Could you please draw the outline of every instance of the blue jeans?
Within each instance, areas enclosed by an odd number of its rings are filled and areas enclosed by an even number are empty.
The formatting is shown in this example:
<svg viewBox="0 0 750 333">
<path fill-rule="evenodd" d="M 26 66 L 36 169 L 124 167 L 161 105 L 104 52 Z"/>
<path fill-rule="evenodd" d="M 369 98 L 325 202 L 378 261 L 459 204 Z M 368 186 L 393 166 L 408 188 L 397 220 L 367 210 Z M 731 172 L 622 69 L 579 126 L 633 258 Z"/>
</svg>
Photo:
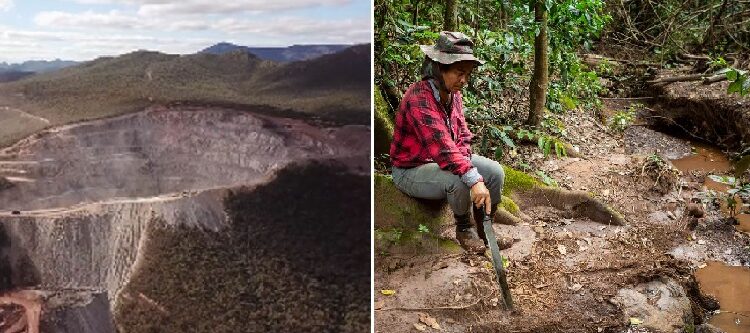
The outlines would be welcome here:
<svg viewBox="0 0 750 333">
<path fill-rule="evenodd" d="M 447 199 L 454 215 L 461 216 L 467 215 L 471 206 L 470 188 L 463 183 L 459 176 L 447 171 L 440 169 L 437 163 L 429 163 L 412 168 L 405 169 L 392 167 L 392 175 L 395 185 L 398 189 L 412 197 L 436 200 Z M 490 159 L 474 154 L 471 158 L 472 164 L 478 169 L 490 194 L 493 207 L 501 201 L 502 190 L 504 183 L 504 171 L 499 163 Z"/>
</svg>

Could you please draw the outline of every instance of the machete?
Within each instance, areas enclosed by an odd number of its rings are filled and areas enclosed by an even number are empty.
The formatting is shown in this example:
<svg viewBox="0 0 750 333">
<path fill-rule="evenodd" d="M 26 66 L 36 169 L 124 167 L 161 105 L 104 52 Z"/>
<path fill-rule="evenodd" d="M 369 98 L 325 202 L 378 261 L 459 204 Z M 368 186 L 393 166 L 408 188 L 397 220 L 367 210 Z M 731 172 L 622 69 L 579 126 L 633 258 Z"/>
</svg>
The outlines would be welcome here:
<svg viewBox="0 0 750 333">
<path fill-rule="evenodd" d="M 483 219 L 483 228 L 491 253 L 492 260 L 495 270 L 497 278 L 503 297 L 503 301 L 506 310 L 513 310 L 513 303 L 506 277 L 506 274 L 502 258 L 492 226 L 492 217 L 484 212 L 484 208 L 480 209 L 480 210 L 484 216 Z"/>
</svg>

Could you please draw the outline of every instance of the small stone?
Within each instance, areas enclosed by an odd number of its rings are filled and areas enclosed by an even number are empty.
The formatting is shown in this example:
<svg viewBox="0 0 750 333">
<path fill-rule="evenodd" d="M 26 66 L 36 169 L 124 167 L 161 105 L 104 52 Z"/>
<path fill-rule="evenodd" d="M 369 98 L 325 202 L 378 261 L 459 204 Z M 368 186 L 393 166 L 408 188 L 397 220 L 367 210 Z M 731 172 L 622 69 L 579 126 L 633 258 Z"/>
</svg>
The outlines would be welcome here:
<svg viewBox="0 0 750 333">
<path fill-rule="evenodd" d="M 706 243 L 706 241 L 701 239 L 697 241 L 697 244 L 700 245 L 705 245 Z"/>
<path fill-rule="evenodd" d="M 574 291 L 574 292 L 580 290 L 582 287 L 582 285 L 578 283 L 573 284 L 572 286 L 568 287 L 568 289 Z"/>
<path fill-rule="evenodd" d="M 567 249 L 565 245 L 560 244 L 560 245 L 557 246 L 557 250 L 561 253 L 559 254 L 566 255 L 567 253 Z"/>
</svg>

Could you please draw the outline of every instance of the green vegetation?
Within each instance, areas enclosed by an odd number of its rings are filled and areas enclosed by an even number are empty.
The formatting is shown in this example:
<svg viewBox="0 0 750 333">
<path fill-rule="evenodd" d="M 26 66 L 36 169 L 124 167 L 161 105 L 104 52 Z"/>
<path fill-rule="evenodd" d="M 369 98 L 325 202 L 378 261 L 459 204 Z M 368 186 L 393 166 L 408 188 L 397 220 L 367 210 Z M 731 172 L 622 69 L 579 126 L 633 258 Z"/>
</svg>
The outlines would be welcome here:
<svg viewBox="0 0 750 333">
<path fill-rule="evenodd" d="M 142 251 L 146 254 L 120 295 L 115 313 L 122 332 L 364 332 L 370 328 L 370 214 L 369 177 L 347 174 L 344 167 L 322 163 L 291 166 L 279 172 L 273 182 L 253 188 L 235 190 L 226 197 L 224 206 L 231 221 L 226 229 L 217 232 L 152 223 L 147 231 L 147 241 Z"/>
<path fill-rule="evenodd" d="M 590 47 L 610 18 L 603 13 L 603 0 L 539 1 L 537 8 L 547 12 L 548 44 L 548 55 L 549 91 L 545 90 L 536 100 L 547 100 L 539 104 L 545 111 L 534 120 L 531 127 L 526 126 L 529 116 L 529 87 L 534 56 L 535 43 L 540 31 L 540 22 L 536 22 L 528 1 L 499 1 L 481 0 L 474 2 L 456 2 L 456 29 L 472 37 L 475 42 L 475 54 L 488 62 L 476 70 L 464 92 L 464 106 L 470 128 L 477 136 L 481 154 L 501 159 L 508 150 L 514 150 L 520 136 L 513 133 L 524 130 L 533 134 L 533 143 L 543 142 L 540 148 L 548 156 L 553 150 L 556 156 L 565 156 L 564 131 L 549 114 L 564 112 L 578 107 L 597 108 L 600 104 L 598 96 L 602 89 L 595 71 L 586 69 L 578 58 L 577 49 Z M 375 81 L 392 109 L 407 86 L 417 80 L 419 67 L 424 57 L 418 48 L 418 44 L 432 44 L 441 30 L 445 30 L 452 16 L 452 8 L 442 3 L 393 0 L 376 0 Z"/>
<path fill-rule="evenodd" d="M 610 121 L 609 127 L 617 132 L 622 132 L 628 127 L 632 124 L 636 117 L 636 113 L 631 106 L 627 109 L 615 112 L 615 113 Z"/>
<path fill-rule="evenodd" d="M 750 78 L 747 71 L 736 69 L 731 69 L 726 72 L 727 79 L 731 82 L 727 89 L 727 93 L 736 93 L 742 96 L 746 96 L 750 91 Z"/>
<path fill-rule="evenodd" d="M 380 89 L 375 88 L 374 95 L 375 117 L 374 126 L 375 148 L 374 150 L 375 156 L 379 156 L 383 154 L 388 154 L 390 150 L 390 145 L 392 141 L 394 128 L 390 113 L 388 111 L 388 107 L 382 96 Z"/>
<path fill-rule="evenodd" d="M 55 72 L 31 76 L 19 81 L 0 84 L 0 105 L 9 105 L 48 120 L 55 125 L 114 116 L 142 110 L 150 106 L 192 103 L 207 105 L 239 106 L 245 109 L 255 106 L 268 106 L 281 110 L 293 110 L 342 123 L 370 124 L 370 74 L 369 45 L 359 45 L 335 54 L 328 55 L 308 61 L 283 64 L 265 61 L 243 52 L 232 52 L 220 55 L 198 54 L 183 56 L 144 51 L 135 52 L 116 57 L 101 58 Z M 35 132 L 38 128 L 24 131 L 26 135 Z"/>
<path fill-rule="evenodd" d="M 509 197 L 512 192 L 516 191 L 520 191 L 529 190 L 536 186 L 543 184 L 532 176 L 507 166 L 503 166 L 504 171 L 505 175 L 505 183 L 503 189 L 503 196 Z"/>
<path fill-rule="evenodd" d="M 746 1 L 714 0 L 694 1 L 672 0 L 653 1 L 647 0 L 634 0 L 630 1 L 613 1 L 608 6 L 608 10 L 615 17 L 607 29 L 608 38 L 617 42 L 611 46 L 619 48 L 644 49 L 661 59 L 666 60 L 680 53 L 691 53 L 695 54 L 708 53 L 727 53 L 731 50 L 744 51 L 750 49 L 750 27 L 747 23 L 749 5 Z"/>
</svg>

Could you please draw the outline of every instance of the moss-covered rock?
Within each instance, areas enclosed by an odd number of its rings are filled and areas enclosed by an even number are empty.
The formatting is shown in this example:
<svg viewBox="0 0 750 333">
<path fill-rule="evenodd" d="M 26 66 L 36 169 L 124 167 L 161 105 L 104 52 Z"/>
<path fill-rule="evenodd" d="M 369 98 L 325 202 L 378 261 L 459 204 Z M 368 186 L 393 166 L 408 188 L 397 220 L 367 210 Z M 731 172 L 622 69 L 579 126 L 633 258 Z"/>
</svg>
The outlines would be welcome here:
<svg viewBox="0 0 750 333">
<path fill-rule="evenodd" d="M 394 128 L 393 123 L 388 111 L 388 106 L 379 88 L 376 88 L 374 92 L 375 111 L 374 118 L 374 155 L 377 157 L 383 154 L 388 154 L 393 137 Z"/>
<path fill-rule="evenodd" d="M 535 187 L 544 186 L 539 180 L 532 176 L 521 171 L 512 168 L 507 166 L 503 166 L 504 171 L 505 175 L 505 181 L 503 189 L 503 196 L 509 196 L 513 192 L 524 191 L 529 190 Z"/>
<path fill-rule="evenodd" d="M 499 206 L 506 211 L 512 214 L 517 214 L 520 210 L 518 206 L 513 200 L 508 197 L 503 195 L 500 203 Z"/>
<path fill-rule="evenodd" d="M 417 229 L 421 224 L 432 230 L 437 230 L 441 225 L 453 223 L 453 218 L 449 208 L 443 199 L 439 201 L 433 200 L 425 200 L 413 198 L 405 194 L 396 188 L 390 175 L 375 174 L 374 180 L 375 184 L 374 194 L 375 196 L 375 226 L 378 228 L 389 229 L 398 228 L 406 230 Z"/>
</svg>

